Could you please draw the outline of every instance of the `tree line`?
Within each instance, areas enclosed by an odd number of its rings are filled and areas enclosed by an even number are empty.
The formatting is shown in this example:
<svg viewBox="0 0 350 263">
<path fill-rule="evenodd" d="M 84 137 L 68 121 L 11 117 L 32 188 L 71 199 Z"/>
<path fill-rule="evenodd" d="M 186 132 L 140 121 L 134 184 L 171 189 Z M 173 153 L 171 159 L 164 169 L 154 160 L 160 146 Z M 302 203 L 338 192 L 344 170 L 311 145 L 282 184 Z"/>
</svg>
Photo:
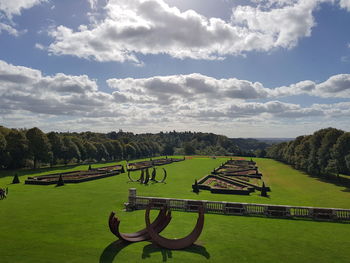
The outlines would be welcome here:
<svg viewBox="0 0 350 263">
<path fill-rule="evenodd" d="M 341 130 L 333 128 L 325 128 L 317 131 L 311 135 L 299 136 L 294 140 L 273 145 L 267 149 L 267 157 L 275 159 L 291 165 L 296 168 L 304 171 L 310 174 L 318 176 L 323 175 L 337 175 L 341 174 L 350 175 L 350 132 L 345 132 Z"/>
<path fill-rule="evenodd" d="M 134 134 L 130 132 L 116 131 L 107 133 L 85 132 L 78 133 L 62 132 L 52 132 L 46 133 L 36 127 L 28 129 L 9 129 L 0 125 L 0 167 L 4 168 L 39 167 L 45 165 L 53 165 L 73 163 L 111 161 L 127 159 L 127 160 L 157 156 L 162 155 L 191 155 L 195 154 L 208 155 L 228 155 L 243 154 L 239 147 L 228 138 L 224 136 L 211 133 L 181 132 L 162 132 L 155 134 L 148 133 L 142 134 Z"/>
</svg>

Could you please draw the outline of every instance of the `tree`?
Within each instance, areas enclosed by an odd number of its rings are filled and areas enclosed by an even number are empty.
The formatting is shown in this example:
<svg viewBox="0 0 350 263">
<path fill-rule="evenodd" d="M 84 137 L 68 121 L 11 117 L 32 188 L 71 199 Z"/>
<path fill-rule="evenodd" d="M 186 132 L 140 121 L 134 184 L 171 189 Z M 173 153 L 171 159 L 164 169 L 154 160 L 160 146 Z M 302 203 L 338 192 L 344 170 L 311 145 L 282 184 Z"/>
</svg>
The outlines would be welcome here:
<svg viewBox="0 0 350 263">
<path fill-rule="evenodd" d="M 300 143 L 295 149 L 295 155 L 294 159 L 295 163 L 295 167 L 298 169 L 302 169 L 306 171 L 307 169 L 308 163 L 307 165 L 308 158 L 310 151 L 310 137 L 312 136 L 303 136 L 303 137 Z"/>
<path fill-rule="evenodd" d="M 6 164 L 5 160 L 6 152 L 6 147 L 7 143 L 5 137 L 1 132 L 0 135 L 0 168 Z"/>
<path fill-rule="evenodd" d="M 255 156 L 261 158 L 265 158 L 266 156 L 266 151 L 263 149 L 258 149 L 254 151 Z"/>
<path fill-rule="evenodd" d="M 109 154 L 106 148 L 103 143 L 96 143 L 94 144 L 97 150 L 97 156 L 96 156 L 98 161 L 102 161 L 104 158 L 104 160 L 108 160 L 109 156 Z"/>
<path fill-rule="evenodd" d="M 328 174 L 335 174 L 339 180 L 339 175 L 338 164 L 337 160 L 333 159 L 330 159 L 328 162 L 328 164 L 325 169 L 325 172 Z"/>
<path fill-rule="evenodd" d="M 83 161 L 87 159 L 87 153 L 85 148 L 84 145 L 83 140 L 82 142 L 81 138 L 77 137 L 72 137 L 72 140 L 73 142 L 78 148 L 80 155 L 78 155 L 78 159 L 77 157 L 78 162 Z"/>
<path fill-rule="evenodd" d="M 86 141 L 84 144 L 84 146 L 86 153 L 86 158 L 92 160 L 97 158 L 97 149 L 94 144 L 93 144 L 90 142 Z"/>
<path fill-rule="evenodd" d="M 322 173 L 324 173 L 328 174 L 326 170 L 326 168 L 331 158 L 331 150 L 337 140 L 344 132 L 340 130 L 332 128 L 328 128 L 327 130 L 326 128 L 326 132 L 322 139 L 320 148 L 318 150 L 318 164 L 320 168 Z"/>
<path fill-rule="evenodd" d="M 25 163 L 25 161 L 28 157 L 29 156 L 28 145 L 28 141 L 23 132 L 18 130 L 13 129 L 5 136 L 7 144 L 6 146 L 6 150 L 8 153 L 8 158 L 7 162 L 9 168 L 15 168 L 24 167 Z"/>
<path fill-rule="evenodd" d="M 346 155 L 344 159 L 345 159 L 345 163 L 348 170 L 350 173 L 350 154 Z"/>
<path fill-rule="evenodd" d="M 106 141 L 104 142 L 103 143 L 103 144 L 108 154 L 108 157 L 106 157 L 110 160 L 115 160 L 114 151 L 114 146 L 110 141 Z"/>
<path fill-rule="evenodd" d="M 79 150 L 77 146 L 72 140 L 70 137 L 66 136 L 65 135 L 63 139 L 64 147 L 64 154 L 63 158 L 66 164 L 74 158 L 75 158 L 78 160 L 80 160 L 81 156 Z"/>
<path fill-rule="evenodd" d="M 34 168 L 38 168 L 38 162 L 50 162 L 52 158 L 51 146 L 47 137 L 45 133 L 44 133 L 38 128 L 35 127 L 30 129 L 26 132 L 26 136 L 28 140 L 29 152 L 30 156 L 33 158 Z"/>
<path fill-rule="evenodd" d="M 184 150 L 186 155 L 191 155 L 195 154 L 195 148 L 191 145 L 193 144 L 187 143 L 185 143 Z"/>
<path fill-rule="evenodd" d="M 134 147 L 132 146 L 134 145 L 128 144 L 125 147 L 125 154 L 128 160 L 130 160 L 132 158 L 136 157 L 136 151 Z"/>
<path fill-rule="evenodd" d="M 346 132 L 339 137 L 332 150 L 333 156 L 338 162 L 338 166 L 339 170 L 340 173 L 349 174 L 350 174 L 350 170 L 348 169 L 346 164 L 345 157 L 346 156 L 350 153 L 350 132 Z"/>
<path fill-rule="evenodd" d="M 173 155 L 174 153 L 174 147 L 172 145 L 168 144 L 167 143 L 164 147 L 163 151 L 163 155 Z"/>
<path fill-rule="evenodd" d="M 52 164 L 57 164 L 59 160 L 60 159 L 64 159 L 64 155 L 65 147 L 61 136 L 55 132 L 51 132 L 47 134 L 47 136 L 51 145 L 51 149 L 53 156 L 51 165 Z"/>
<path fill-rule="evenodd" d="M 113 148 L 113 155 L 115 160 L 120 159 L 118 160 L 122 160 L 123 156 L 123 148 L 121 143 L 117 140 L 113 140 L 109 142 L 112 144 Z"/>
</svg>

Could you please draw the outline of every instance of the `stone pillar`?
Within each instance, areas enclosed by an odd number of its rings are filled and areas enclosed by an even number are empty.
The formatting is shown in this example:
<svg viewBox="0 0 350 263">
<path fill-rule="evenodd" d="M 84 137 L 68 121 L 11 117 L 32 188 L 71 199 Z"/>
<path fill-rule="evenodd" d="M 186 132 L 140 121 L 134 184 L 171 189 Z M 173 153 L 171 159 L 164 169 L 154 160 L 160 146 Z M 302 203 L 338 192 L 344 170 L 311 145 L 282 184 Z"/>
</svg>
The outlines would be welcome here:
<svg viewBox="0 0 350 263">
<path fill-rule="evenodd" d="M 132 211 L 136 209 L 136 188 L 129 188 L 129 192 L 128 203 L 125 203 L 126 212 L 127 211 Z"/>
<path fill-rule="evenodd" d="M 136 188 L 129 188 L 129 205 L 130 205 L 134 207 L 136 204 Z"/>
</svg>

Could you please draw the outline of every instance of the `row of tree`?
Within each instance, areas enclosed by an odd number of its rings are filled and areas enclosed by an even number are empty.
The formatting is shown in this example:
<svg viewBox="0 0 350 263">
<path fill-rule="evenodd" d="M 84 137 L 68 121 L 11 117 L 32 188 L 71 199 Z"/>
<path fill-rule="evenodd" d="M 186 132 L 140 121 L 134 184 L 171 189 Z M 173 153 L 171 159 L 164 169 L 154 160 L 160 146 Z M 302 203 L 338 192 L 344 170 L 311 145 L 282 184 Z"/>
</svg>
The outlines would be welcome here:
<svg viewBox="0 0 350 263">
<path fill-rule="evenodd" d="M 333 128 L 327 128 L 316 131 L 313 135 L 299 136 L 294 140 L 273 145 L 267 151 L 267 157 L 275 159 L 289 164 L 298 169 L 303 170 L 310 174 L 317 175 L 315 176 L 336 174 L 338 177 L 339 173 L 343 174 L 350 175 L 350 132 L 345 132 L 341 130 Z"/>
<path fill-rule="evenodd" d="M 242 154 L 240 148 L 225 136 L 217 135 L 210 133 L 176 132 L 162 132 L 155 134 L 136 134 L 121 131 L 117 132 L 103 133 L 86 132 L 76 133 L 61 133 L 53 132 L 45 133 L 38 128 L 24 129 L 9 129 L 0 125 L 0 167 L 7 168 L 34 167 L 39 167 L 44 164 L 54 165 L 58 164 L 79 163 L 85 161 L 108 161 L 126 159 L 131 159 L 161 155 L 191 155 L 195 154 L 216 155 L 227 155 Z"/>
</svg>

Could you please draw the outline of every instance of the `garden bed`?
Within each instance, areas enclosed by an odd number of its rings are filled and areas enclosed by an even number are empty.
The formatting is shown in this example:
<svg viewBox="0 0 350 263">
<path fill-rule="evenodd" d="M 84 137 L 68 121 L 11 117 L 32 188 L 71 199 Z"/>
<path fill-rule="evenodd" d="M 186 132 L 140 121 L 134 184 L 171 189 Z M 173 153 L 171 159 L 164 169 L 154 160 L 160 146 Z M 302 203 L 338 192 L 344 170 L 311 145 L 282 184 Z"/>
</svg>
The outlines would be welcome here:
<svg viewBox="0 0 350 263">
<path fill-rule="evenodd" d="M 108 177 L 112 176 L 117 175 L 124 172 L 124 167 L 121 165 L 111 165 L 113 166 L 108 166 L 97 168 L 93 168 L 89 170 L 71 171 L 69 172 L 57 173 L 45 175 L 29 177 L 25 180 L 25 184 L 46 185 L 57 184 L 57 183 L 61 175 L 65 183 L 77 183 L 89 181 Z"/>
</svg>

